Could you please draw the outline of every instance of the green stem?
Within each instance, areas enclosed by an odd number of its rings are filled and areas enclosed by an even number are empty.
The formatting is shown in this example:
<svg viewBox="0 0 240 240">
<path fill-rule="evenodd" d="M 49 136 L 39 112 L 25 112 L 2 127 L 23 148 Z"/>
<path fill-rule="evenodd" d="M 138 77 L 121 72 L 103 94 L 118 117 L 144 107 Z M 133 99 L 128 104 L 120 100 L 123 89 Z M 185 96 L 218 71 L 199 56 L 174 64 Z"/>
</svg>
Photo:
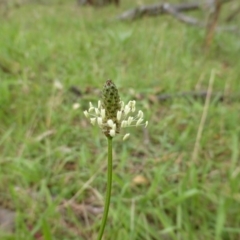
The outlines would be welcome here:
<svg viewBox="0 0 240 240">
<path fill-rule="evenodd" d="M 105 200 L 104 211 L 103 215 L 100 229 L 99 234 L 97 240 L 101 240 L 103 235 L 106 223 L 107 220 L 110 203 L 111 194 L 112 180 L 112 138 L 110 137 L 108 137 L 108 162 L 107 179 L 107 187 L 106 196 Z"/>
</svg>

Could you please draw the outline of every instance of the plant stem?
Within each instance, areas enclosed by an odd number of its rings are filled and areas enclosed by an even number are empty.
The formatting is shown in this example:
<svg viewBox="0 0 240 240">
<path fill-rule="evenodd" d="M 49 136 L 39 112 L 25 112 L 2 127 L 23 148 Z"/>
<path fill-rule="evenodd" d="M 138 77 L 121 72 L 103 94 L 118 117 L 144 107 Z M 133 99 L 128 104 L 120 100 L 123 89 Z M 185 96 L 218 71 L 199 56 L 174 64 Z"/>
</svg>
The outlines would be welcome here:
<svg viewBox="0 0 240 240">
<path fill-rule="evenodd" d="M 100 229 L 99 234 L 97 240 L 101 240 L 103 235 L 106 223 L 107 220 L 110 203 L 111 194 L 112 182 L 112 137 L 108 137 L 108 162 L 107 179 L 107 187 L 106 196 L 105 200 L 104 211 L 103 215 Z"/>
</svg>

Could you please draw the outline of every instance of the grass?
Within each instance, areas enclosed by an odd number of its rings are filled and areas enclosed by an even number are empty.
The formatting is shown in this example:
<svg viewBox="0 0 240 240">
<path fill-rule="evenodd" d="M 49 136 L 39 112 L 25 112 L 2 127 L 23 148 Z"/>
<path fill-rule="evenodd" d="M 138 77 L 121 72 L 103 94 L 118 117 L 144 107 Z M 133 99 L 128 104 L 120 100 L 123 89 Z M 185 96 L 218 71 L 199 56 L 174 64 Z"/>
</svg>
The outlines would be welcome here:
<svg viewBox="0 0 240 240">
<path fill-rule="evenodd" d="M 240 92 L 240 63 L 239 56 L 240 44 L 237 36 L 224 32 L 217 33 L 209 54 L 204 53 L 202 49 L 204 30 L 183 25 L 170 17 L 147 18 L 133 22 L 122 22 L 112 21 L 113 17 L 134 4 L 125 1 L 119 10 L 112 6 L 100 9 L 76 7 L 75 2 L 48 5 L 28 4 L 9 10 L 7 17 L 1 17 L 0 33 L 0 152 L 0 203 L 1 207 L 16 212 L 15 232 L 9 233 L 2 231 L 1 239 L 31 240 L 36 239 L 54 240 L 95 239 L 99 228 L 106 187 L 107 141 L 98 128 L 92 128 L 81 112 L 87 108 L 89 101 L 96 102 L 104 82 L 112 78 L 119 88 L 123 100 L 138 99 L 137 105 L 143 109 L 150 124 L 146 131 L 132 129 L 130 141 L 122 143 L 121 137 L 114 138 L 114 169 L 112 199 L 108 224 L 105 231 L 105 239 L 124 240 L 183 239 L 236 240 L 240 238 L 240 215 L 238 215 L 240 203 L 239 144 L 240 131 L 239 122 L 239 99 L 227 100 L 220 103 L 216 97 L 211 98 L 210 104 L 206 107 L 204 101 L 182 98 L 178 98 L 165 102 L 156 101 L 156 96 L 161 93 L 174 94 L 181 92 L 207 90 L 212 69 L 216 72 L 212 93 L 219 92 L 231 97 Z M 205 105 L 206 116 L 195 163 L 193 161 L 193 153 L 204 107 Z M 79 109 L 72 108 L 75 103 L 81 104 Z M 79 94 L 74 93 L 73 89 L 79 88 Z M 61 82 L 62 88 L 56 86 Z"/>
</svg>

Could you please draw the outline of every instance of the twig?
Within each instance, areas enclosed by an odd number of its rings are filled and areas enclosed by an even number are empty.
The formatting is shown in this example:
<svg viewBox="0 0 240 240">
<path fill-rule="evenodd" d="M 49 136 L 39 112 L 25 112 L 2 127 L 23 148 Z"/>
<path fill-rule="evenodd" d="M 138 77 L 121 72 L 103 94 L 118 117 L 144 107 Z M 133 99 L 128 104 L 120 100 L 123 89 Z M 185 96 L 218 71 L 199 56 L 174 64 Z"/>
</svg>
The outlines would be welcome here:
<svg viewBox="0 0 240 240">
<path fill-rule="evenodd" d="M 177 5 L 173 5 L 168 3 L 159 3 L 157 4 L 140 6 L 133 9 L 128 10 L 124 12 L 120 15 L 115 18 L 118 20 L 133 20 L 146 16 L 155 16 L 160 15 L 169 14 L 174 17 L 178 20 L 182 22 L 193 26 L 197 26 L 203 28 L 207 26 L 204 22 L 197 19 L 184 14 L 181 12 L 186 12 L 196 10 L 200 10 L 201 8 L 201 4 L 199 3 L 185 3 Z M 211 30 L 232 32 L 240 35 L 240 31 L 238 27 L 234 26 L 221 27 L 217 27 L 216 24 L 217 21 L 213 22 Z M 220 0 L 218 1 L 222 4 L 227 2 L 230 0 L 226 1 Z M 220 11 L 220 8 L 215 17 L 216 20 Z M 209 28 L 210 30 L 210 26 L 209 24 Z"/>
<path fill-rule="evenodd" d="M 195 18 L 191 17 L 188 16 L 180 12 L 173 6 L 169 4 L 164 4 L 164 6 L 166 13 L 167 13 L 173 16 L 180 21 L 188 24 L 197 26 L 202 27 L 204 27 L 204 23 L 201 22 Z"/>
<path fill-rule="evenodd" d="M 118 20 L 132 20 L 145 16 L 154 16 L 162 14 L 168 14 L 168 9 L 170 4 L 166 3 L 157 3 L 159 4 L 146 5 L 137 7 L 133 9 L 127 10 L 117 17 Z M 176 10 L 174 11 L 181 12 L 186 11 L 199 10 L 200 8 L 200 4 L 198 3 L 186 3 L 182 4 L 176 5 L 172 5 L 170 6 Z"/>
<path fill-rule="evenodd" d="M 218 21 L 221 10 L 222 4 L 221 0 L 214 0 L 214 9 L 209 15 L 208 21 L 206 27 L 206 34 L 204 46 L 205 50 L 208 50 L 212 42 L 214 35 L 214 34 Z"/>
<path fill-rule="evenodd" d="M 79 0 L 77 1 L 78 5 L 90 5 L 98 7 L 110 4 L 110 3 L 115 2 L 113 3 L 117 6 L 119 6 L 120 2 L 120 0 L 103 0 L 99 1 L 99 0 L 98 1 L 94 0 Z"/>
</svg>

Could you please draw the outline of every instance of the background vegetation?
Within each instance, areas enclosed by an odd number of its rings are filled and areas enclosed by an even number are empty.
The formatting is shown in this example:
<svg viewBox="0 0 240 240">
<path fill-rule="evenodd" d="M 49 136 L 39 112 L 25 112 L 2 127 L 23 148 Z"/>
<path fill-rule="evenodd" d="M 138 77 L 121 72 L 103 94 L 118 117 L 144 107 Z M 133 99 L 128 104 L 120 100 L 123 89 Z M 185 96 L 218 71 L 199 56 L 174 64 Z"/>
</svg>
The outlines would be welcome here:
<svg viewBox="0 0 240 240">
<path fill-rule="evenodd" d="M 77 6 L 75 1 L 56 1 L 45 4 L 32 3 L 9 8 L 1 14 L 0 35 L 0 205 L 5 212 L 4 217 L 15 216 L 14 231 L 1 230 L 1 239 L 33 240 L 38 239 L 55 240 L 95 239 L 99 227 L 106 186 L 106 139 L 97 128 L 92 128 L 82 113 L 88 106 L 89 101 L 96 103 L 105 80 L 112 79 L 119 88 L 122 100 L 136 99 L 138 107 L 145 111 L 150 126 L 145 130 L 133 129 L 129 141 L 122 143 L 121 136 L 114 138 L 114 168 L 112 200 L 108 223 L 104 239 L 125 240 L 182 239 L 235 240 L 240 239 L 240 168 L 239 164 L 240 112 L 239 94 L 240 90 L 240 45 L 239 36 L 225 32 L 218 32 L 208 53 L 204 52 L 202 47 L 205 34 L 205 30 L 187 26 L 168 16 L 146 18 L 132 22 L 119 22 L 113 18 L 130 7 L 136 6 L 136 2 L 124 1 L 119 9 L 112 6 L 99 9 Z M 208 91 L 210 74 L 214 70 L 213 96 L 208 106 L 203 99 L 175 98 L 163 102 L 158 100 L 159 94 L 176 94 L 188 91 Z M 207 115 L 204 123 L 200 124 L 203 112 Z M 214 93 L 220 93 L 227 97 L 222 100 Z M 203 130 L 198 143 L 197 138 L 201 126 Z M 230 10 L 226 5 L 223 16 Z M 234 20 L 236 25 L 240 23 L 239 17 Z"/>
</svg>

